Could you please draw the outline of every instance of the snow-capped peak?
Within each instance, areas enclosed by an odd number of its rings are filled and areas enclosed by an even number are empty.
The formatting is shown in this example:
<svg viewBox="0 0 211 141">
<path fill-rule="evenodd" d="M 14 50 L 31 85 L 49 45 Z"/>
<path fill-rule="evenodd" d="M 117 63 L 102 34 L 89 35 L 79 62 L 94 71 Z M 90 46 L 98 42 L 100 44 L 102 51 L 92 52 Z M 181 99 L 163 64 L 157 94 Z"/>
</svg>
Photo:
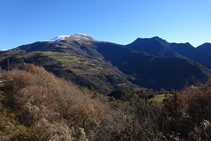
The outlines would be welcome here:
<svg viewBox="0 0 211 141">
<path fill-rule="evenodd" d="M 48 40 L 49 42 L 53 42 L 51 41 L 56 42 L 63 40 L 67 37 L 72 37 L 76 39 L 74 40 L 87 40 L 85 41 L 94 40 L 92 38 L 85 34 L 79 33 L 78 34 L 68 35 L 64 35 L 58 36 L 52 39 Z"/>
</svg>

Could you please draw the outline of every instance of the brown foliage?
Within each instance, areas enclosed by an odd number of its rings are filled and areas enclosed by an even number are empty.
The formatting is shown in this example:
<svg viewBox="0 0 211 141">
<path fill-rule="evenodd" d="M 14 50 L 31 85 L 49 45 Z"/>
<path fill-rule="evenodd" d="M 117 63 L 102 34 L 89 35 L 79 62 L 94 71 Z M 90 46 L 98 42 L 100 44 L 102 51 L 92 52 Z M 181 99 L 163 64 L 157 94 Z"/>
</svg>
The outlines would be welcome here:
<svg viewBox="0 0 211 141">
<path fill-rule="evenodd" d="M 18 112 L 20 109 L 21 113 L 19 116 L 21 121 L 22 122 L 28 125 L 31 125 L 36 121 L 42 118 L 51 119 L 52 119 L 54 115 L 54 111 L 53 107 L 55 106 L 55 102 L 53 94 L 47 89 L 42 87 L 43 86 L 27 86 L 27 87 L 21 90 L 15 95 L 14 100 L 15 104 L 14 107 Z"/>
<path fill-rule="evenodd" d="M 187 110 L 187 106 L 188 106 L 186 102 L 178 91 L 176 89 L 176 92 L 172 92 L 171 94 L 166 94 L 165 98 L 162 103 L 162 105 L 158 114 L 157 115 L 159 120 L 157 122 L 159 129 L 163 134 L 167 136 L 169 140 L 172 140 L 172 138 L 177 138 L 178 134 L 179 134 L 184 137 L 185 135 L 186 139 L 188 137 L 187 132 L 188 134 L 190 126 L 186 126 L 186 125 L 190 125 L 190 120 L 188 119 Z"/>
<path fill-rule="evenodd" d="M 95 109 L 93 105 L 89 103 L 88 103 L 81 99 L 82 100 L 78 101 L 78 104 L 76 104 L 69 109 L 66 119 L 67 119 L 69 124 L 72 126 L 78 125 L 79 126 L 84 128 L 86 132 L 92 129 L 96 129 L 97 128 L 99 123 L 101 119 L 104 115 L 104 109 L 103 111 L 102 107 L 98 107 Z"/>
<path fill-rule="evenodd" d="M 126 101 L 115 100 L 110 103 L 108 97 L 96 93 L 85 88 L 79 88 L 70 82 L 65 81 L 56 77 L 52 74 L 47 72 L 44 68 L 37 67 L 30 63 L 26 71 L 18 70 L 9 71 L 4 77 L 6 81 L 3 87 L 7 96 L 12 99 L 10 105 L 12 103 L 13 110 L 15 110 L 15 114 L 23 124 L 28 126 L 32 129 L 36 129 L 36 131 L 41 131 L 37 134 L 44 135 L 49 131 L 49 135 L 51 134 L 47 125 L 41 124 L 44 121 L 56 129 L 60 130 L 60 127 L 66 129 L 79 126 L 84 128 L 90 140 L 171 140 L 175 140 L 179 138 L 178 135 L 182 138 L 190 139 L 210 139 L 210 128 L 201 127 L 201 124 L 204 120 L 211 121 L 211 102 L 211 81 L 209 81 L 204 85 L 197 87 L 192 86 L 188 88 L 181 94 L 177 91 L 170 94 L 166 93 L 166 97 L 162 103 L 148 102 L 142 99 L 136 94 Z M 153 94 L 153 91 L 149 92 Z"/>
<path fill-rule="evenodd" d="M 29 72 L 33 74 L 35 74 L 38 70 L 39 69 L 37 65 L 36 67 L 34 64 L 29 64 L 27 68 L 27 72 Z"/>
<path fill-rule="evenodd" d="M 178 112 L 187 105 L 185 101 L 182 98 L 179 92 L 177 90 L 176 92 L 172 92 L 171 96 L 170 94 L 167 94 L 165 99 L 164 99 L 162 103 L 163 105 L 162 111 L 164 115 L 165 114 L 170 117 L 177 117 L 179 113 Z"/>
<path fill-rule="evenodd" d="M 37 72 L 33 75 L 33 84 L 42 86 L 48 88 L 52 93 L 57 94 L 58 94 L 61 88 L 60 89 L 58 81 L 57 79 L 53 74 L 49 73 L 43 68 L 39 68 L 38 70 L 37 68 Z"/>
<path fill-rule="evenodd" d="M 210 121 L 211 119 L 210 114 L 211 116 L 211 110 L 210 112 L 211 106 L 211 102 L 210 104 L 211 98 L 211 87 L 209 85 L 209 80 L 208 83 L 205 85 L 201 87 L 189 88 L 185 91 L 184 90 L 183 94 L 186 99 L 188 106 L 188 112 L 189 114 L 192 118 L 193 122 L 198 124 L 204 120 L 205 119 Z"/>
<path fill-rule="evenodd" d="M 4 79 L 6 82 L 4 86 L 4 89 L 6 93 L 12 95 L 16 93 L 21 89 L 25 87 L 30 84 L 31 84 L 32 76 L 31 74 L 26 72 L 27 71 L 21 70 L 14 70 L 7 72 L 7 73 L 4 77 Z"/>
</svg>

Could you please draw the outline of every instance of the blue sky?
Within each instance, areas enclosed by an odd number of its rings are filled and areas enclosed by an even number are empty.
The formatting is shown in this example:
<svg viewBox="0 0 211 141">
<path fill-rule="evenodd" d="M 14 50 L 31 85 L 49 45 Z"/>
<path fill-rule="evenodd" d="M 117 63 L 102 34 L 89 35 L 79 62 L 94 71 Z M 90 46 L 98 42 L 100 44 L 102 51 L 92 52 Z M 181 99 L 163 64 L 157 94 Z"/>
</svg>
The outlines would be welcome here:
<svg viewBox="0 0 211 141">
<path fill-rule="evenodd" d="M 77 33 L 84 33 L 98 40 L 108 41 L 122 44 L 126 44 L 130 43 L 139 37 L 142 38 L 148 38 L 158 36 L 170 42 L 184 43 L 189 42 L 195 47 L 205 42 L 211 42 L 211 12 L 210 8 L 211 4 L 211 0 L 0 0 L 0 49 L 9 49 L 17 47 L 21 45 L 50 39 L 60 35 L 71 35 Z"/>
</svg>

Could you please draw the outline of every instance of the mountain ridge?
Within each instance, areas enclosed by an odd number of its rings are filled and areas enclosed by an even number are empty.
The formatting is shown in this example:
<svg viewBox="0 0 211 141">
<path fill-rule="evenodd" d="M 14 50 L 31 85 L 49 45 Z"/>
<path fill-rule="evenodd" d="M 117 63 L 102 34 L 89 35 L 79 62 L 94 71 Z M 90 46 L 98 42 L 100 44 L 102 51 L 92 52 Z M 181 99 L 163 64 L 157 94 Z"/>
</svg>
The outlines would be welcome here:
<svg viewBox="0 0 211 141">
<path fill-rule="evenodd" d="M 208 52 L 201 50 L 197 48 L 195 48 L 189 43 L 171 43 L 170 45 L 171 49 L 172 49 L 177 52 L 183 56 L 185 56 L 185 57 L 195 61 L 201 64 L 210 69 L 211 69 L 211 63 L 210 65 L 211 58 L 211 54 L 208 53 Z"/>
<path fill-rule="evenodd" d="M 88 86 L 93 85 L 96 90 L 101 93 L 107 94 L 113 90 L 119 88 L 133 88 L 142 87 L 151 88 L 158 91 L 160 88 L 164 88 L 168 90 L 175 89 L 181 89 L 188 83 L 191 85 L 195 84 L 199 81 L 204 83 L 211 75 L 211 71 L 205 67 L 191 59 L 185 53 L 181 55 L 178 50 L 177 46 L 184 45 L 182 44 L 170 43 L 158 37 L 148 38 L 143 39 L 139 38 L 130 44 L 126 45 L 122 45 L 110 42 L 96 40 L 90 37 L 90 40 L 75 38 L 79 34 L 73 34 L 75 35 L 62 36 L 54 41 L 37 42 L 27 45 L 23 45 L 11 50 L 1 53 L 1 55 L 6 59 L 9 53 L 12 66 L 18 67 L 18 64 L 23 63 L 35 63 L 35 65 L 41 65 L 47 70 L 52 72 L 58 76 L 70 80 L 79 85 Z M 2 60 L 0 64 L 3 68 L 6 68 L 6 60 Z M 190 44 L 184 44 L 188 46 L 188 48 L 192 48 Z M 87 38 L 88 38 L 88 35 L 80 35 Z"/>
<path fill-rule="evenodd" d="M 209 42 L 205 43 L 197 47 L 197 49 L 199 49 L 207 52 L 211 54 L 211 43 L 207 43 Z"/>
<path fill-rule="evenodd" d="M 138 38 L 133 42 L 125 46 L 131 48 L 138 51 L 144 51 L 149 54 L 161 57 L 169 57 L 173 56 L 182 57 L 182 56 L 178 54 L 178 53 L 171 49 L 169 43 L 161 38 L 160 38 L 156 36 L 155 37 L 149 38 Z"/>
</svg>

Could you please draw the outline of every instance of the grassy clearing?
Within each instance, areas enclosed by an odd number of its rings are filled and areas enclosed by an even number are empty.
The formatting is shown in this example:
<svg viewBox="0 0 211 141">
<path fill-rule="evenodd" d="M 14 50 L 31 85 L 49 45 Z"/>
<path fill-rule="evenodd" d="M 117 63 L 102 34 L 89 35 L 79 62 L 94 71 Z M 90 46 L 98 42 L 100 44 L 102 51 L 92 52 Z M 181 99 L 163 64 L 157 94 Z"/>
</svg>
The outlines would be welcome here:
<svg viewBox="0 0 211 141">
<path fill-rule="evenodd" d="M 165 97 L 165 94 L 158 94 L 160 95 L 155 95 L 155 97 L 150 99 L 149 100 L 149 101 L 153 101 L 162 102 Z"/>
<path fill-rule="evenodd" d="M 73 62 L 75 60 L 63 59 L 57 59 L 58 61 L 63 62 Z"/>
<path fill-rule="evenodd" d="M 100 71 L 98 69 L 92 68 L 87 70 L 77 69 L 71 69 L 72 71 L 77 73 L 80 74 L 98 74 Z"/>
<path fill-rule="evenodd" d="M 73 59 L 77 59 L 79 57 L 73 56 L 63 56 L 61 57 Z"/>
<path fill-rule="evenodd" d="M 58 52 L 54 52 L 49 51 L 45 52 L 39 52 L 45 55 L 54 55 Z"/>
<path fill-rule="evenodd" d="M 100 70 L 104 68 L 101 67 L 100 66 L 96 67 L 96 68 Z"/>
<path fill-rule="evenodd" d="M 96 68 L 91 68 L 87 71 L 98 71 L 98 69 Z"/>
<path fill-rule="evenodd" d="M 78 69 L 70 69 L 73 71 L 78 72 L 82 72 L 84 70 Z"/>
<path fill-rule="evenodd" d="M 74 62 L 80 60 L 78 59 L 82 59 L 75 56 L 68 56 L 67 54 L 54 52 L 43 52 L 43 55 L 47 55 L 49 57 L 58 60 L 56 61 L 65 62 Z"/>
</svg>

